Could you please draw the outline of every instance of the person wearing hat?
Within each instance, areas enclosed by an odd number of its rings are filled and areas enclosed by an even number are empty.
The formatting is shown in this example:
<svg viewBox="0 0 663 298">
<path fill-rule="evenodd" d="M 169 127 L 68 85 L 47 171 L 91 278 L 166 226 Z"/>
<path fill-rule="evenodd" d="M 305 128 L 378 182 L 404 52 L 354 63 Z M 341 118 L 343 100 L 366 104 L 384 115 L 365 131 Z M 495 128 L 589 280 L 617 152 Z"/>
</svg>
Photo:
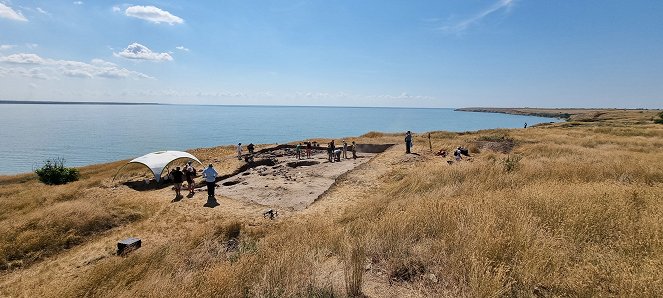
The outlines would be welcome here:
<svg viewBox="0 0 663 298">
<path fill-rule="evenodd" d="M 208 199 L 214 197 L 214 193 L 216 178 L 219 174 L 214 169 L 212 164 L 209 164 L 208 168 L 205 169 L 202 174 L 206 181 L 207 188 L 208 192 Z"/>
</svg>

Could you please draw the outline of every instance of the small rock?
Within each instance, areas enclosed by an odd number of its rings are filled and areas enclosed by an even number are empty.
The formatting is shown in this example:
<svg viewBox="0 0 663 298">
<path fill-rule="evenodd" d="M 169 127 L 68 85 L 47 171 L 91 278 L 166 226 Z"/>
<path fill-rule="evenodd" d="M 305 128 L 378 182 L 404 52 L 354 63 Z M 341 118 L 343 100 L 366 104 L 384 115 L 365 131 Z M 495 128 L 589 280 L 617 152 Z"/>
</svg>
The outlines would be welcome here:
<svg viewBox="0 0 663 298">
<path fill-rule="evenodd" d="M 431 273 L 427 274 L 426 276 L 430 281 L 434 283 L 438 283 L 438 279 L 435 274 Z"/>
</svg>

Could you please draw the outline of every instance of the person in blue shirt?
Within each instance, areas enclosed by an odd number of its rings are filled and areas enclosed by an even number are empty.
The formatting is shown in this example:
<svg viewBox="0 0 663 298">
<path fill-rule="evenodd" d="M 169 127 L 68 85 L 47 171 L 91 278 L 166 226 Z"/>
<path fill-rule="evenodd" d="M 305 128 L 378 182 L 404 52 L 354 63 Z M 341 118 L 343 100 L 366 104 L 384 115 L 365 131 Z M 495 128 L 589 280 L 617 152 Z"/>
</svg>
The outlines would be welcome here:
<svg viewBox="0 0 663 298">
<path fill-rule="evenodd" d="M 213 198 L 214 194 L 216 178 L 219 174 L 214 169 L 212 164 L 209 164 L 208 168 L 205 169 L 202 174 L 206 181 L 207 188 L 208 192 L 208 198 Z"/>
</svg>

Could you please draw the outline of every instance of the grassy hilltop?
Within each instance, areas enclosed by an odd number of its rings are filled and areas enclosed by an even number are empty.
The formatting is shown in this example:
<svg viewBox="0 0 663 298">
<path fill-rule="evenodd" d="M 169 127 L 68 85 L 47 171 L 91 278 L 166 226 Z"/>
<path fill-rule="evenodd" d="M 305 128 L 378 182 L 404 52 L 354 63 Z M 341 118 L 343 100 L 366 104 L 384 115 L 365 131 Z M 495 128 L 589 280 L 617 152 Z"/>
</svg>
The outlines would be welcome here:
<svg viewBox="0 0 663 298">
<path fill-rule="evenodd" d="M 123 161 L 81 168 L 81 181 L 59 186 L 47 186 L 38 182 L 34 174 L 0 177 L 0 297 L 126 296 L 213 297 L 330 297 L 362 294 L 373 297 L 463 296 L 468 297 L 522 296 L 533 297 L 576 296 L 663 297 L 663 125 L 654 123 L 658 110 L 556 110 L 547 112 L 568 114 L 569 121 L 524 129 L 490 130 L 463 133 L 431 132 L 432 150 L 451 149 L 461 145 L 470 148 L 472 158 L 452 165 L 430 152 L 427 134 L 416 134 L 414 152 L 421 155 L 404 155 L 403 136 L 372 132 L 354 139 L 359 143 L 399 143 L 394 147 L 339 178 L 329 190 L 303 212 L 280 210 L 281 216 L 273 221 L 262 218 L 262 207 L 218 196 L 219 206 L 213 209 L 203 207 L 204 193 L 172 203 L 173 191 L 167 188 L 139 192 L 110 180 Z M 233 148 L 221 147 L 189 150 L 205 163 L 214 162 L 221 174 L 233 172 L 242 163 L 232 158 Z M 115 241 L 131 236 L 143 238 L 143 247 L 125 257 L 113 256 Z M 137 170 L 129 169 L 129 176 L 141 177 Z"/>
</svg>

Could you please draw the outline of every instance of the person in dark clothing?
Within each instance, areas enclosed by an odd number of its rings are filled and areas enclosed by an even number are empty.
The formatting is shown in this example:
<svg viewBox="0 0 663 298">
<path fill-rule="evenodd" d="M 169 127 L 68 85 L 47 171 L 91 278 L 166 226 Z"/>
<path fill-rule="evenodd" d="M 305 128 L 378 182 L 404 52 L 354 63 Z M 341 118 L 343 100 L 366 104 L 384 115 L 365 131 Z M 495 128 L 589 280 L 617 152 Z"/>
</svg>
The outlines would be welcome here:
<svg viewBox="0 0 663 298">
<path fill-rule="evenodd" d="M 330 161 L 334 162 L 334 152 L 336 149 L 334 140 L 333 139 L 330 143 L 330 153 L 331 151 L 330 157 Z"/>
<path fill-rule="evenodd" d="M 331 163 L 333 159 L 332 160 L 333 152 L 333 147 L 332 149 L 333 144 L 334 143 L 330 142 L 327 147 L 328 159 Z"/>
<path fill-rule="evenodd" d="M 251 144 L 247 145 L 247 149 L 249 154 L 254 154 L 254 148 L 255 148 L 254 144 L 250 143 Z"/>
<path fill-rule="evenodd" d="M 357 153 L 356 149 L 356 145 L 355 141 L 352 141 L 352 149 L 351 147 L 352 154 L 352 158 L 355 159 L 357 158 L 356 151 Z"/>
<path fill-rule="evenodd" d="M 410 131 L 407 131 L 406 135 L 405 135 L 406 153 L 407 154 L 411 153 L 410 149 L 412 144 L 412 136 Z"/>
<path fill-rule="evenodd" d="M 309 159 L 311 158 L 311 154 L 312 146 L 311 142 L 306 142 L 306 158 Z"/>
<path fill-rule="evenodd" d="M 175 191 L 176 193 L 176 197 L 180 197 L 182 193 L 180 193 L 183 181 L 184 175 L 180 169 L 180 167 L 176 167 L 176 169 L 171 172 L 172 177 L 173 179 Z"/>
<path fill-rule="evenodd" d="M 195 184 L 194 182 L 194 178 L 196 174 L 196 170 L 192 167 L 192 162 L 188 162 L 187 165 L 184 170 L 184 174 L 188 185 L 189 194 L 193 195 L 194 193 L 194 188 Z"/>
</svg>

